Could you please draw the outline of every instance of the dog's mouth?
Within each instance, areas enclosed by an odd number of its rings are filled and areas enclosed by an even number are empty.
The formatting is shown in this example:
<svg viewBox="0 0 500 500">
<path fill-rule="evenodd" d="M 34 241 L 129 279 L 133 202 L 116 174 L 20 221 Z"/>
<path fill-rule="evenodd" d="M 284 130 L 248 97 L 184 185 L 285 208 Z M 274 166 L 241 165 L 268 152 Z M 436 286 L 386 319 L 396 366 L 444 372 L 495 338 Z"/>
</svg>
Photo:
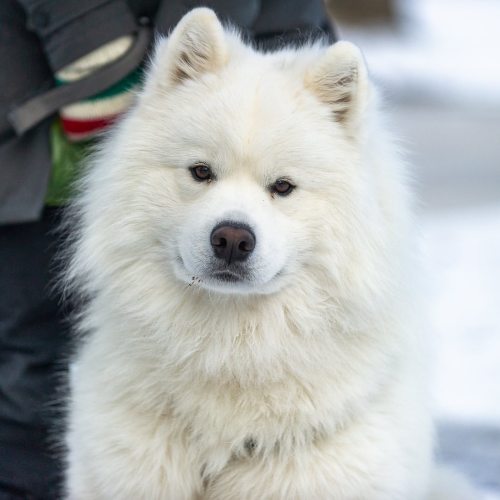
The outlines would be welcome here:
<svg viewBox="0 0 500 500">
<path fill-rule="evenodd" d="M 240 266 L 231 265 L 230 267 L 225 267 L 213 266 L 206 268 L 204 272 L 197 274 L 199 282 L 212 282 L 218 284 L 235 284 L 249 282 L 251 278 L 249 271 Z M 185 270 L 187 270 L 185 263 L 180 254 L 177 258 L 177 264 Z"/>
<path fill-rule="evenodd" d="M 222 282 L 231 283 L 235 283 L 240 282 L 245 280 L 245 277 L 242 273 L 227 269 L 223 270 L 213 271 L 210 276 L 213 279 Z"/>
<path fill-rule="evenodd" d="M 216 262 L 211 262 L 199 271 L 189 271 L 182 258 L 179 254 L 176 258 L 179 272 L 179 277 L 190 286 L 195 285 L 201 288 L 226 294 L 270 293 L 278 289 L 276 285 L 283 270 L 279 271 L 269 280 L 261 284 L 254 274 L 254 270 L 243 263 L 233 263 L 229 265 L 222 265 Z"/>
</svg>

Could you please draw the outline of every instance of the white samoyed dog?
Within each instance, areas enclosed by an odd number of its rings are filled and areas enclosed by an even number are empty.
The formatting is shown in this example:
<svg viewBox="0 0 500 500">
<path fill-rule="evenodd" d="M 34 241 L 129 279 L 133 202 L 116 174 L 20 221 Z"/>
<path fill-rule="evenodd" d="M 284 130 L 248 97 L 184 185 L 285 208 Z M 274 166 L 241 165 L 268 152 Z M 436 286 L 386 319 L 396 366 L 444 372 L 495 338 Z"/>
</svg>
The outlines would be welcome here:
<svg viewBox="0 0 500 500">
<path fill-rule="evenodd" d="M 261 53 L 243 43 L 236 32 L 223 28 L 213 11 L 199 7 L 185 16 L 168 38 L 159 42 L 144 88 L 135 105 L 95 155 L 75 206 L 79 222 L 67 280 L 88 299 L 78 323 L 84 335 L 72 369 L 67 436 L 67 497 L 73 500 L 250 499 L 418 500 L 431 498 L 433 430 L 428 405 L 423 329 L 419 325 L 410 203 L 403 165 L 379 120 L 374 93 L 359 49 L 346 42 Z"/>
</svg>

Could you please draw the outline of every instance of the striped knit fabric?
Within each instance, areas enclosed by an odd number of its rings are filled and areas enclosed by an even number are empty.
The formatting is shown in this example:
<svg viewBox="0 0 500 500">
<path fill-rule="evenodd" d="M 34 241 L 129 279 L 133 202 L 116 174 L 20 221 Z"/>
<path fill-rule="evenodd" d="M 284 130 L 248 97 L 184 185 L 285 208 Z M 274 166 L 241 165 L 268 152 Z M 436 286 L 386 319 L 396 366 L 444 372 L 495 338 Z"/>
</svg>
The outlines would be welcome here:
<svg viewBox="0 0 500 500">
<path fill-rule="evenodd" d="M 134 91 L 139 86 L 142 70 L 139 68 L 111 87 L 101 93 L 84 100 L 69 105 L 60 110 L 60 114 L 63 131 L 71 141 L 80 141 L 92 138 L 108 126 L 119 115 L 128 109 L 133 101 Z M 61 85 L 70 83 L 85 77 L 103 66 L 116 60 L 124 54 L 130 47 L 133 41 L 133 36 L 125 36 L 117 39 L 84 56 L 63 69 L 56 74 L 56 84 Z"/>
</svg>

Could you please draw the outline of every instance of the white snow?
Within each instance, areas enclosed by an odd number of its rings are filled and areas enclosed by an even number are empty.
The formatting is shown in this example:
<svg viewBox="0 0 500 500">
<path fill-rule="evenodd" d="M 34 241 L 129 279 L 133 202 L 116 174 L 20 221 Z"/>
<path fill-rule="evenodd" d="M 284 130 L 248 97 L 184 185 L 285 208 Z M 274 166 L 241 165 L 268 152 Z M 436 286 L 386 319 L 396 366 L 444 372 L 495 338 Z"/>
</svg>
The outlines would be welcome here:
<svg viewBox="0 0 500 500">
<path fill-rule="evenodd" d="M 429 267 L 431 320 L 432 333 L 435 349 L 435 361 L 434 394 L 438 416 L 444 419 L 500 425 L 500 199 L 498 206 L 457 210 L 441 213 L 431 213 L 422 219 L 427 261 Z"/>
<path fill-rule="evenodd" d="M 431 333 L 434 346 L 433 391 L 436 416 L 444 422 L 459 422 L 466 425 L 500 426 L 500 200 L 497 206 L 454 210 L 442 213 L 430 212 L 422 219 L 425 253 L 428 268 Z M 494 472 L 499 462 L 498 458 L 491 460 L 491 450 L 485 452 L 482 465 L 489 473 L 490 481 L 498 477 L 500 470 Z M 487 488 L 478 493 L 485 500 L 500 500 L 500 491 Z M 467 469 L 468 450 L 464 449 L 461 460 L 472 481 L 477 480 Z"/>
</svg>

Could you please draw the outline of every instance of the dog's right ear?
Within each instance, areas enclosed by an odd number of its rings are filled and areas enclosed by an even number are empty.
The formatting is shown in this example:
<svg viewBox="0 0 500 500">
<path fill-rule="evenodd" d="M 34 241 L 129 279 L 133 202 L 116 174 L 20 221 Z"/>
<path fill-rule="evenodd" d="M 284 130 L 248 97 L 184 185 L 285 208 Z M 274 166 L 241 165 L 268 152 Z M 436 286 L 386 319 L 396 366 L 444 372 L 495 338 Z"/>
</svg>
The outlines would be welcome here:
<svg viewBox="0 0 500 500">
<path fill-rule="evenodd" d="M 161 41 L 158 46 L 154 57 L 152 77 L 161 88 L 179 84 L 187 80 L 195 79 L 208 72 L 215 72 L 225 64 L 227 57 L 227 50 L 224 29 L 213 10 L 206 8 L 196 8 L 182 18 L 168 38 Z"/>
</svg>

